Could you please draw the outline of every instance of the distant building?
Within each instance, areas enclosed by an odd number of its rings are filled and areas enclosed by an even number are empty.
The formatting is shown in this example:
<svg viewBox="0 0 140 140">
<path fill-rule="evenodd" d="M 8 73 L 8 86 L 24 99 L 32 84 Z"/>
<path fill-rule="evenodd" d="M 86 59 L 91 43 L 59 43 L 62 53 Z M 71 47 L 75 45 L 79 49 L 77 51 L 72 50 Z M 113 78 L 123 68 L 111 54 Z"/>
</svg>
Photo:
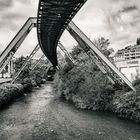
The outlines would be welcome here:
<svg viewBox="0 0 140 140">
<path fill-rule="evenodd" d="M 6 65 L 4 69 L 0 74 L 0 78 L 11 78 L 14 73 L 14 60 L 12 58 L 11 61 L 7 64 L 9 65 Z"/>
<path fill-rule="evenodd" d="M 118 50 L 116 54 L 114 55 L 113 59 L 114 63 L 119 70 L 131 81 L 135 80 L 138 77 L 140 77 L 140 45 L 135 45 L 133 46 L 128 46 L 125 48 L 121 50 Z"/>
<path fill-rule="evenodd" d="M 122 61 L 126 60 L 130 60 L 140 58 L 140 45 L 135 45 L 133 46 L 129 46 L 124 49 L 120 50 L 118 50 L 116 54 L 115 54 L 113 58 L 114 60 L 114 62 Z"/>
</svg>

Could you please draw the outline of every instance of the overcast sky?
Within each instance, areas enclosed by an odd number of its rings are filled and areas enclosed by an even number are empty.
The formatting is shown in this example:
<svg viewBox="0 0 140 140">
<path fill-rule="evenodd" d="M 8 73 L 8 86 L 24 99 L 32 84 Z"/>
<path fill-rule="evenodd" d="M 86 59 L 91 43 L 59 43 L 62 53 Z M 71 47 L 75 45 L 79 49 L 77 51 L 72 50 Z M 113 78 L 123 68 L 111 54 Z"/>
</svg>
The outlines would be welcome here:
<svg viewBox="0 0 140 140">
<path fill-rule="evenodd" d="M 139 33 L 140 25 L 140 0 L 87 0 L 86 4 L 82 8 L 76 16 L 75 15 L 74 21 L 80 28 L 90 39 L 94 40 L 94 39 L 102 36 L 109 39 L 111 43 L 110 47 L 116 50 L 123 48 L 127 45 L 135 43 L 137 37 L 140 37 L 140 31 Z M 0 0 L 0 52 L 3 51 L 25 22 L 28 17 L 37 15 L 38 0 Z M 17 51 L 16 56 L 24 55 L 30 53 L 33 48 L 37 43 L 36 32 L 35 28 L 32 32 L 24 42 L 19 50 Z M 75 43 L 68 33 L 65 32 L 62 37 L 62 42 L 69 50 Z M 38 53 L 38 57 L 39 55 L 42 53 Z"/>
</svg>

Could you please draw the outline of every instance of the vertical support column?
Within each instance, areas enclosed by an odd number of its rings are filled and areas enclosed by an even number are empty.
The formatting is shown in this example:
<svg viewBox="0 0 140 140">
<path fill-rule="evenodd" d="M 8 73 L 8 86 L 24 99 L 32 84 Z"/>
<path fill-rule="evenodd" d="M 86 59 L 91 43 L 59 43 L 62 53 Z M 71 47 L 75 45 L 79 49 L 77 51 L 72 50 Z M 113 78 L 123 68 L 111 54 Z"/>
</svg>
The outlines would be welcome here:
<svg viewBox="0 0 140 140">
<path fill-rule="evenodd" d="M 15 36 L 13 39 L 5 49 L 2 53 L 0 57 L 0 72 L 3 71 L 3 70 L 8 63 L 9 63 L 11 59 L 8 59 L 12 56 L 13 56 L 20 46 L 24 40 L 30 32 L 32 29 L 32 28 L 36 26 L 36 23 L 37 19 L 33 17 L 30 17 L 23 26 L 20 30 Z"/>
</svg>

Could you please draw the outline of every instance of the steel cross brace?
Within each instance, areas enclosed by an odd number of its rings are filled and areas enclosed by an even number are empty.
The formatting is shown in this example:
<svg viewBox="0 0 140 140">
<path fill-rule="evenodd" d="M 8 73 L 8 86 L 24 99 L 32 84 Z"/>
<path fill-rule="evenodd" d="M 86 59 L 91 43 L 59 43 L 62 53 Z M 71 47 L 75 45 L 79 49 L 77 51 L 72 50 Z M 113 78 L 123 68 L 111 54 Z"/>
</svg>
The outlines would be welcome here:
<svg viewBox="0 0 140 140">
<path fill-rule="evenodd" d="M 12 58 L 13 57 L 13 53 L 11 52 L 9 56 L 7 58 L 3 64 L 0 69 L 0 74 L 5 68 L 7 64 L 8 66 L 8 64 Z"/>
<path fill-rule="evenodd" d="M 84 42 L 85 45 L 83 46 L 87 49 L 83 49 L 86 50 L 86 53 L 89 53 L 92 58 L 94 58 L 95 62 L 100 69 L 101 71 L 101 67 L 98 66 L 102 66 L 102 72 L 106 74 L 107 74 L 109 78 L 115 82 L 115 84 L 119 84 L 122 85 L 122 81 L 128 85 L 133 91 L 136 91 L 131 82 L 116 68 L 114 64 L 111 63 L 108 59 L 97 47 L 81 30 L 72 22 L 71 21 L 69 25 L 68 25 L 67 29 L 71 35 L 75 38 L 80 45 L 81 46 L 82 46 Z M 104 69 L 104 72 L 103 71 Z"/>
<path fill-rule="evenodd" d="M 27 65 L 31 60 L 35 54 L 36 54 L 40 47 L 38 44 L 34 49 L 29 56 L 30 57 L 27 57 L 25 61 L 19 71 L 14 75 L 12 80 L 11 83 L 14 83 L 17 78 L 18 78 L 21 73 L 26 67 Z"/>
<path fill-rule="evenodd" d="M 30 17 L 23 26 L 13 39 L 2 53 L 0 57 L 0 72 L 4 69 L 4 65 L 5 67 L 10 61 L 9 57 L 10 58 L 13 58 L 10 56 L 13 56 L 16 52 L 22 43 L 29 33 L 33 28 L 34 27 L 36 27 L 36 20 L 38 20 L 34 17 Z"/>
<path fill-rule="evenodd" d="M 36 63 L 32 66 L 31 71 L 32 72 L 38 65 L 43 59 L 45 56 L 44 54 L 43 54 Z"/>
<path fill-rule="evenodd" d="M 112 80 L 114 79 L 110 77 L 107 73 L 107 72 L 100 62 L 99 63 L 98 58 L 94 52 L 85 44 L 83 40 L 82 40 L 74 33 L 72 33 L 74 38 L 75 38 L 75 39 L 79 44 L 80 46 L 86 53 L 92 61 L 92 62 L 96 64 L 98 68 L 102 71 L 102 73 L 106 75 L 109 80 L 112 84 L 115 84 L 114 80 Z"/>
<path fill-rule="evenodd" d="M 66 62 L 65 58 L 62 53 L 63 52 L 59 51 L 60 55 L 63 59 L 65 63 L 59 63 L 58 66 L 59 69 L 63 67 L 64 67 L 64 66 Z"/>
<path fill-rule="evenodd" d="M 71 55 L 70 55 L 66 49 L 62 44 L 62 42 L 61 44 L 59 41 L 58 46 L 65 54 L 74 65 L 74 60 Z"/>
</svg>

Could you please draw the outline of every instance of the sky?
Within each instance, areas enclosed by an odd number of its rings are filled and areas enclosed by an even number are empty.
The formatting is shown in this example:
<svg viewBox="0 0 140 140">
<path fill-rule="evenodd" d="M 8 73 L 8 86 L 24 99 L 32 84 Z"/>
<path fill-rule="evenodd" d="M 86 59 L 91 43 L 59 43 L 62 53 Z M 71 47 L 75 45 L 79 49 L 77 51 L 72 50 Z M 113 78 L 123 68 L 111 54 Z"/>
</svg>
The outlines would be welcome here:
<svg viewBox="0 0 140 140">
<path fill-rule="evenodd" d="M 110 40 L 111 44 L 109 45 L 116 51 L 125 47 L 128 45 L 135 44 L 137 37 L 140 37 L 140 31 L 139 33 L 140 25 L 140 0 L 87 0 L 86 4 L 82 7 L 73 20 L 80 29 L 92 40 L 102 36 Z M 38 4 L 39 0 L 0 0 L 0 52 L 2 52 L 6 47 L 22 26 L 29 17 L 36 16 L 37 12 Z M 23 55 L 27 55 L 30 53 L 37 43 L 36 29 L 34 29 L 28 36 L 15 55 L 18 56 Z M 62 36 L 61 41 L 69 51 L 76 43 L 73 38 L 69 34 L 66 30 Z M 41 57 L 41 51 L 36 55 Z"/>
</svg>

